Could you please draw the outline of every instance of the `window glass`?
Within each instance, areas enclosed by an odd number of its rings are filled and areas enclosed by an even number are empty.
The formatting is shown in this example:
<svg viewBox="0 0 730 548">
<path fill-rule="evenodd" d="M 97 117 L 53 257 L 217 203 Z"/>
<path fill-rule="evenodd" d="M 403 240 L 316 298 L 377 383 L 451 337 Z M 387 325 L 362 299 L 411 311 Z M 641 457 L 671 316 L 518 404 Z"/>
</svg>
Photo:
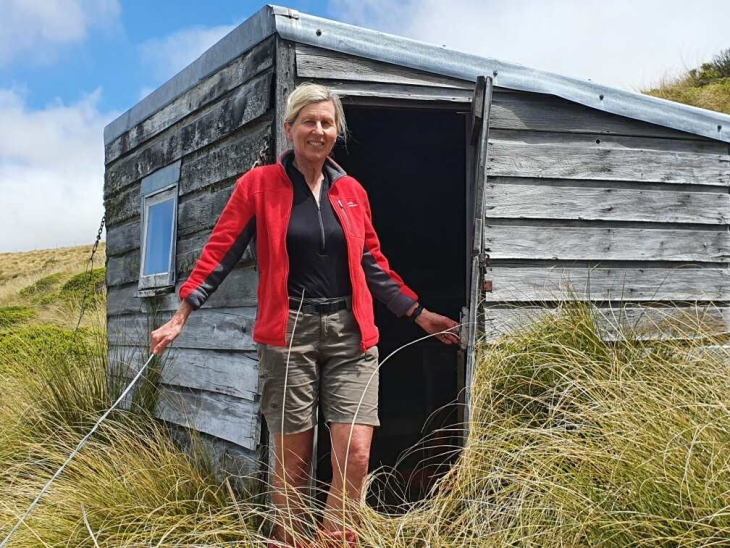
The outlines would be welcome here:
<svg viewBox="0 0 730 548">
<path fill-rule="evenodd" d="M 147 225 L 145 259 L 143 276 L 165 273 L 169 271 L 171 260 L 171 254 L 173 227 L 174 200 L 172 198 L 150 206 L 147 212 Z"/>
</svg>

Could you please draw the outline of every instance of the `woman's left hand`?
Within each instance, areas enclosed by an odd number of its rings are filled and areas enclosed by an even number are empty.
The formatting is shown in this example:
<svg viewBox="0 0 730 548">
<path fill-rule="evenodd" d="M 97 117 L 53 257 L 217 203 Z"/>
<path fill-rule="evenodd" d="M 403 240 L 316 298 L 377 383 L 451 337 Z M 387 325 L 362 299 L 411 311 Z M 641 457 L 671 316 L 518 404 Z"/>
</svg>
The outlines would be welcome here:
<svg viewBox="0 0 730 548">
<path fill-rule="evenodd" d="M 450 318 L 424 309 L 420 316 L 416 319 L 416 323 L 428 333 L 433 334 L 440 333 L 434 337 L 446 345 L 458 344 L 460 339 L 457 333 L 458 327 L 458 323 Z"/>
</svg>

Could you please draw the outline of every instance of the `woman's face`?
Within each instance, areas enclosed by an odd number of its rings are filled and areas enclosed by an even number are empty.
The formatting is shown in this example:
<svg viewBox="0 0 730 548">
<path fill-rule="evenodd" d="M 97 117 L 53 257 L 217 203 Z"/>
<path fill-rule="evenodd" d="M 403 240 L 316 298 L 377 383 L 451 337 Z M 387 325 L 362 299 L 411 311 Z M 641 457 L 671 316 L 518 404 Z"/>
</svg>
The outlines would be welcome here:
<svg viewBox="0 0 730 548">
<path fill-rule="evenodd" d="M 330 153 L 337 139 L 337 129 L 335 121 L 335 107 L 331 100 L 306 105 L 300 112 L 293 124 L 285 123 L 285 129 L 288 140 L 292 143 L 296 158 L 311 163 L 322 163 Z"/>
</svg>

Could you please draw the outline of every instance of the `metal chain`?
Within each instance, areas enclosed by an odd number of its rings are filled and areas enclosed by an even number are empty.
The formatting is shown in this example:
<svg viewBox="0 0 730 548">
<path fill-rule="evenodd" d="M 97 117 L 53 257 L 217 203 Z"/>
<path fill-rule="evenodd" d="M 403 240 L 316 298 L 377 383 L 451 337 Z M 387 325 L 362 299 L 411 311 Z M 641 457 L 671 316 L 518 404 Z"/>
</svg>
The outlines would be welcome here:
<svg viewBox="0 0 730 548">
<path fill-rule="evenodd" d="M 87 299 L 89 287 L 93 280 L 93 272 L 94 258 L 98 248 L 105 225 L 106 219 L 106 215 L 103 215 L 101 221 L 91 253 L 87 265 L 87 270 L 89 277 L 89 283 L 84 287 L 84 291 L 81 302 L 81 307 L 78 320 L 74 330 L 74 339 L 76 332 L 79 328 L 85 312 L 87 304 Z"/>
</svg>

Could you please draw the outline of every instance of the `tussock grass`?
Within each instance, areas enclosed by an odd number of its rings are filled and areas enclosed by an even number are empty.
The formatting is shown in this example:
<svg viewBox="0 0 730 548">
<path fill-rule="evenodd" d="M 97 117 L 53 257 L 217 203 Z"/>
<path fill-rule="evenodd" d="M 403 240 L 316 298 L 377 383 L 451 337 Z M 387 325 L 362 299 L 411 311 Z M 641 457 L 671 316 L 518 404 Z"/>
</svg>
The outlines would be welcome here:
<svg viewBox="0 0 730 548">
<path fill-rule="evenodd" d="M 705 546 L 726 544 L 730 536 L 730 358 L 720 342 L 702 333 L 702 326 L 690 317 L 685 324 L 697 327 L 693 337 L 680 341 L 641 341 L 624 331 L 612 342 L 603 341 L 597 309 L 581 304 L 565 304 L 557 314 L 546 315 L 504 337 L 497 346 L 480 346 L 472 396 L 473 406 L 469 436 L 455 465 L 436 485 L 429 498 L 397 515 L 386 515 L 361 504 L 358 532 L 362 546 L 398 547 L 427 546 Z M 118 412 L 99 432 L 57 483 L 16 538 L 13 546 L 103 546 L 265 546 L 265 533 L 274 519 L 291 528 L 289 520 L 275 516 L 253 496 L 236 490 L 215 475 L 204 452 L 186 453 L 173 443 L 166 429 L 144 413 Z M 115 390 L 109 386 L 102 346 L 89 357 L 71 359 L 61 370 L 43 358 L 0 374 L 0 533 L 7 532 L 50 475 L 109 404 Z"/>
<path fill-rule="evenodd" d="M 64 272 L 57 272 L 57 273 L 42 277 L 37 281 L 22 289 L 19 293 L 19 297 L 27 299 L 28 298 L 36 300 L 43 298 L 52 293 L 61 282 L 66 275 Z"/>
<path fill-rule="evenodd" d="M 710 61 L 702 64 L 697 68 L 691 69 L 679 76 L 665 78 L 656 85 L 646 90 L 642 90 L 642 93 L 669 100 L 702 108 L 730 114 L 730 48 L 719 53 Z"/>
</svg>

